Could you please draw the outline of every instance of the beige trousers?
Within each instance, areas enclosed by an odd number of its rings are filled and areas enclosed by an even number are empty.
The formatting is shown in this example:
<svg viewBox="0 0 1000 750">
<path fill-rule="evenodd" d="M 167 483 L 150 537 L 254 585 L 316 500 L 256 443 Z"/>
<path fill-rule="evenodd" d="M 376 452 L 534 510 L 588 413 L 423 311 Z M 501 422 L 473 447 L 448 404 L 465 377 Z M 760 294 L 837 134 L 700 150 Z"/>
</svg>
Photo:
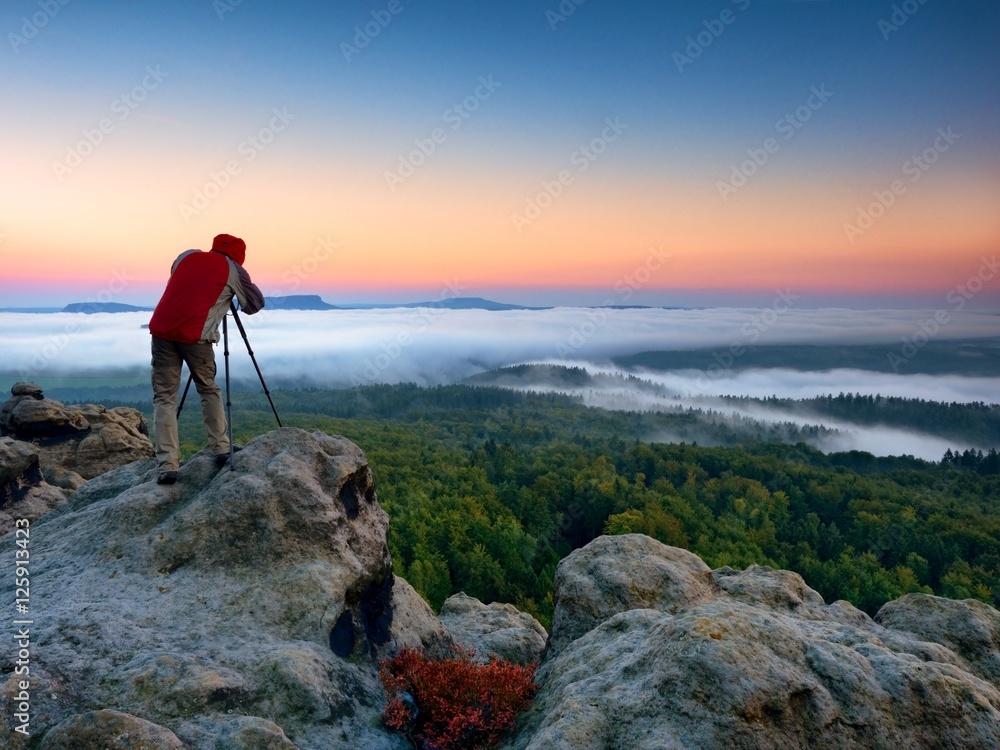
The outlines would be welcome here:
<svg viewBox="0 0 1000 750">
<path fill-rule="evenodd" d="M 203 420 L 213 455 L 228 453 L 230 448 L 225 414 L 220 389 L 215 383 L 216 367 L 214 350 L 210 343 L 187 344 L 160 339 L 154 336 L 152 340 L 152 379 L 156 457 L 161 471 L 178 471 L 180 455 L 176 409 L 183 362 L 187 364 L 200 397 Z"/>
</svg>

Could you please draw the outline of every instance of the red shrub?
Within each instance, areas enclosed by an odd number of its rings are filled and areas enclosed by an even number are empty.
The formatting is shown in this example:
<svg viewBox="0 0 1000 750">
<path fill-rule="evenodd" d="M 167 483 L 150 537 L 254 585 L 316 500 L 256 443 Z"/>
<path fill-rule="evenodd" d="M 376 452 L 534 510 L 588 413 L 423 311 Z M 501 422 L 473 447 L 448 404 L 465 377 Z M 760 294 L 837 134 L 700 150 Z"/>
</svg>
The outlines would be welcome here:
<svg viewBox="0 0 1000 750">
<path fill-rule="evenodd" d="M 513 724 L 518 714 L 528 707 L 537 690 L 534 680 L 535 665 L 522 666 L 494 657 L 485 665 L 473 661 L 473 651 L 456 648 L 454 657 L 434 661 L 417 650 L 406 648 L 392 658 L 381 662 L 379 676 L 390 699 L 382 715 L 386 724 L 392 730 L 405 733 L 426 750 L 478 750 L 494 747 L 505 730 Z"/>
</svg>

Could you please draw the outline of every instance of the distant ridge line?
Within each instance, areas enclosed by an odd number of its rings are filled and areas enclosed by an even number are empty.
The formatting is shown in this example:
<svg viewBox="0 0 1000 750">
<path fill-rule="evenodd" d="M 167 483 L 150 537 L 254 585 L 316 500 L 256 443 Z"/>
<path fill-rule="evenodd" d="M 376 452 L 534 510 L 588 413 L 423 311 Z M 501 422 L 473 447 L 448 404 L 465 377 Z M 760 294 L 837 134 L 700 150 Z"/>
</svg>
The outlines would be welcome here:
<svg viewBox="0 0 1000 750">
<path fill-rule="evenodd" d="M 425 301 L 401 303 L 352 303 L 336 305 L 327 302 L 319 295 L 265 296 L 265 308 L 275 310 L 355 310 L 431 308 L 453 310 L 511 311 L 515 310 L 534 311 L 552 310 L 558 307 L 575 307 L 591 309 L 611 309 L 615 310 L 638 309 L 691 309 L 664 305 L 525 305 L 501 302 L 480 297 L 458 297 Z M 88 314 L 103 313 L 152 312 L 153 307 L 111 302 L 74 302 L 62 307 L 12 307 L 0 308 L 1 313 L 55 313 L 59 312 Z"/>
</svg>

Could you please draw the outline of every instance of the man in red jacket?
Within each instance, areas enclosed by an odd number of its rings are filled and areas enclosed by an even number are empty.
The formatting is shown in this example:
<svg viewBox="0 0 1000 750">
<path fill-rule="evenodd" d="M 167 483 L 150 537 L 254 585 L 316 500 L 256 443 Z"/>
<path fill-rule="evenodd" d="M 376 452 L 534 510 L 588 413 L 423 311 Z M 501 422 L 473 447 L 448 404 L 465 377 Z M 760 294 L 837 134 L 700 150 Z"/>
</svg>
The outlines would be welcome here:
<svg viewBox="0 0 1000 750">
<path fill-rule="evenodd" d="M 181 254 L 173 264 L 169 281 L 149 323 L 152 340 L 152 380 L 156 453 L 159 466 L 158 484 L 176 483 L 179 466 L 179 445 L 176 406 L 181 377 L 182 363 L 186 363 L 201 399 L 202 414 L 211 449 L 217 465 L 223 466 L 229 456 L 230 446 L 220 388 L 215 384 L 216 366 L 213 344 L 219 340 L 219 324 L 230 309 L 232 298 L 236 296 L 243 311 L 252 315 L 264 307 L 264 297 L 243 267 L 246 245 L 242 239 L 224 233 L 214 237 L 212 251 L 189 250 Z"/>
</svg>

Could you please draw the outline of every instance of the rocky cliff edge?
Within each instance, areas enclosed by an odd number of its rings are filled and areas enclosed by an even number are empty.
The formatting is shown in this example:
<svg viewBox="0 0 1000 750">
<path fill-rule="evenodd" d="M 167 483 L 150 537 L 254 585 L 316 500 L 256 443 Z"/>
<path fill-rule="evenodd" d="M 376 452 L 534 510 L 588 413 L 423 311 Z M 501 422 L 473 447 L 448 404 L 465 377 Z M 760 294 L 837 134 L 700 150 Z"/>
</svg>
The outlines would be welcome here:
<svg viewBox="0 0 1000 750">
<path fill-rule="evenodd" d="M 30 704 L 28 733 L 10 709 L 0 717 L 0 747 L 62 748 L 324 749 L 333 747 L 406 748 L 408 742 L 383 730 L 379 718 L 384 699 L 377 677 L 377 656 L 401 645 L 436 647 L 449 638 L 427 605 L 404 581 L 393 576 L 386 536 L 389 520 L 377 501 L 367 460 L 358 446 L 343 438 L 286 427 L 253 439 L 236 457 L 235 470 L 218 469 L 205 451 L 183 464 L 177 485 L 157 486 L 155 460 L 136 461 L 89 481 L 56 510 L 31 523 L 25 545 L 30 554 L 30 602 L 25 612 L 2 619 L 0 690 L 6 708 Z M 16 600 L 12 573 L 0 581 L 3 602 Z M 15 534 L 1 537 L 5 558 L 14 559 Z M 18 675 L 19 653 L 30 671 L 29 675 Z M 24 680 L 30 681 L 27 700 L 19 700 Z"/>
</svg>

